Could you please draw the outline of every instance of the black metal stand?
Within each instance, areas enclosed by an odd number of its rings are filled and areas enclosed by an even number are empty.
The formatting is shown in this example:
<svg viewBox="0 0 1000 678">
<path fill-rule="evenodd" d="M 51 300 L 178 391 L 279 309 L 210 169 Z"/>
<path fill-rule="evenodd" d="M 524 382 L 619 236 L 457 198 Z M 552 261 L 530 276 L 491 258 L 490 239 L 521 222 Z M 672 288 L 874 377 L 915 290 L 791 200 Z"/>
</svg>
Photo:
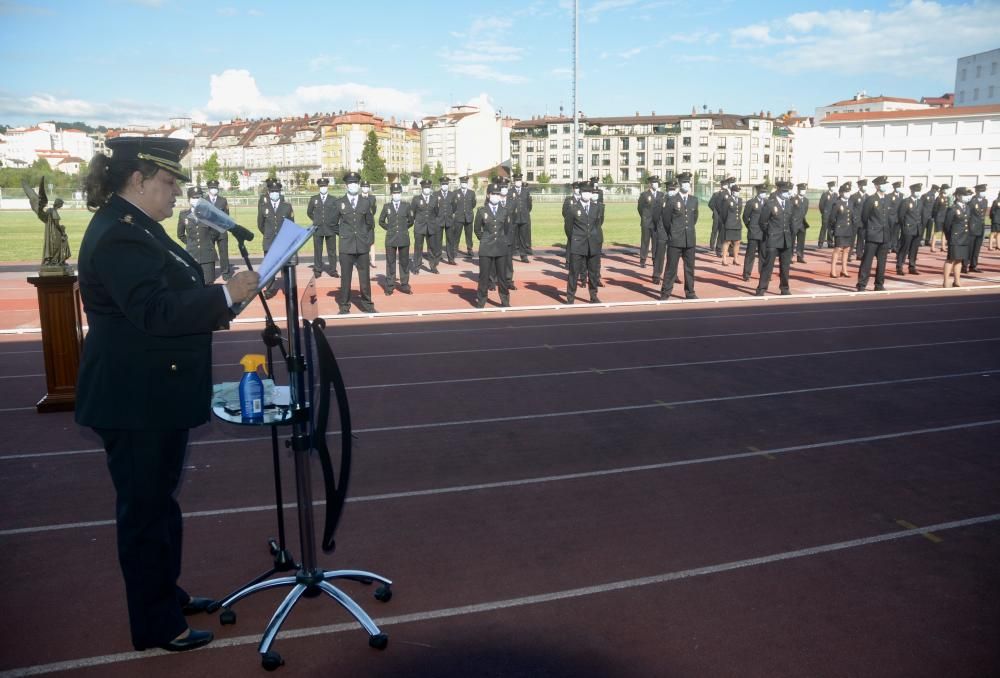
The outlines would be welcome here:
<svg viewBox="0 0 1000 678">
<path fill-rule="evenodd" d="M 315 539 L 310 460 L 315 444 L 310 411 L 311 404 L 306 396 L 307 363 L 302 352 L 302 337 L 299 321 L 298 296 L 294 265 L 290 263 L 283 268 L 283 284 L 286 301 L 288 336 L 288 352 L 284 353 L 289 372 L 292 434 L 290 444 L 294 454 L 299 532 L 302 560 L 295 575 L 269 579 L 270 572 L 219 602 L 225 614 L 232 614 L 231 606 L 240 600 L 257 592 L 284 586 L 292 587 L 269 621 L 258 648 L 264 669 L 274 670 L 285 662 L 271 647 L 282 625 L 301 597 L 313 597 L 326 593 L 348 611 L 368 633 L 370 647 L 383 650 L 388 644 L 388 636 L 383 634 L 368 614 L 344 592 L 329 582 L 334 579 L 346 579 L 368 584 L 377 581 L 382 584 L 375 592 L 375 598 L 385 603 L 392 597 L 391 580 L 371 572 L 360 570 L 324 570 L 318 566 Z M 328 391 L 331 383 L 328 375 L 323 374 L 321 360 L 320 385 Z M 346 493 L 346 478 L 342 478 L 342 491 Z M 272 438 L 276 450 L 276 432 Z M 349 429 L 342 433 L 349 437 Z"/>
</svg>

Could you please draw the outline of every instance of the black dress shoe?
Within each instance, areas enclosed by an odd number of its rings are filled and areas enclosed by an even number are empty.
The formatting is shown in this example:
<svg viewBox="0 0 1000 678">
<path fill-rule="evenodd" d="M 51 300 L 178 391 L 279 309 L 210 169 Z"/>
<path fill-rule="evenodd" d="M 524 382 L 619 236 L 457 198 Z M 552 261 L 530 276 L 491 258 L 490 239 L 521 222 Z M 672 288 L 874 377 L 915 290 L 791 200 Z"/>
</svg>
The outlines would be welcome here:
<svg viewBox="0 0 1000 678">
<path fill-rule="evenodd" d="M 664 301 L 668 300 L 670 295 L 667 293 L 663 293 L 661 292 L 658 297 L 659 302 L 660 301 Z"/>
<path fill-rule="evenodd" d="M 384 291 L 387 296 L 391 296 L 393 294 L 394 290 L 392 288 L 388 288 Z"/>
<path fill-rule="evenodd" d="M 876 292 L 885 291 L 885 287 L 882 285 L 875 285 L 874 289 Z"/>
<path fill-rule="evenodd" d="M 338 314 L 341 315 L 346 315 L 350 314 L 350 309 L 348 308 L 343 308 L 339 310 Z"/>
<path fill-rule="evenodd" d="M 971 266 L 968 271 L 969 272 L 977 273 L 980 272 L 977 266 Z"/>
<path fill-rule="evenodd" d="M 919 274 L 919 273 L 918 269 L 914 268 L 910 268 L 908 272 L 911 274 L 915 275 Z"/>
<path fill-rule="evenodd" d="M 596 286 L 599 287 L 603 287 L 605 286 L 602 280 L 599 279 L 596 283 Z"/>
<path fill-rule="evenodd" d="M 515 290 L 518 288 L 512 283 L 511 283 L 507 286 L 508 288 L 508 290 Z"/>
<path fill-rule="evenodd" d="M 475 307 L 479 309 L 481 309 L 485 308 L 486 302 L 485 298 L 484 300 L 479 300 L 475 303 Z"/>
<path fill-rule="evenodd" d="M 182 605 L 182 613 L 186 616 L 197 614 L 209 611 L 215 601 L 211 599 L 202 597 L 191 597 L 186 604 Z"/>
<path fill-rule="evenodd" d="M 330 276 L 335 278 L 339 278 L 340 276 L 338 272 L 339 271 L 333 270 L 335 271 L 330 272 Z"/>
<path fill-rule="evenodd" d="M 760 297 L 761 297 L 765 296 L 766 291 L 763 289 L 757 289 L 755 292 L 755 296 Z"/>
<path fill-rule="evenodd" d="M 791 294 L 789 289 L 782 289 L 779 293 L 783 296 L 787 296 Z"/>
<path fill-rule="evenodd" d="M 797 263 L 806 263 L 804 257 L 800 257 L 798 258 L 797 259 Z"/>
<path fill-rule="evenodd" d="M 439 272 L 437 268 L 436 267 L 430 269 L 430 272 L 434 274 L 439 274 Z"/>
<path fill-rule="evenodd" d="M 747 281 L 749 281 L 750 277 L 750 275 L 749 274 L 745 274 L 742 276 L 742 280 L 746 282 Z"/>
<path fill-rule="evenodd" d="M 575 301 L 575 298 L 567 295 L 567 299 L 563 302 L 567 305 L 573 305 Z"/>
<path fill-rule="evenodd" d="M 690 293 L 685 295 L 685 298 L 689 300 L 697 300 L 698 296 L 694 293 Z"/>
<path fill-rule="evenodd" d="M 652 277 L 652 284 L 654 285 L 658 285 L 662 282 L 660 278 L 658 278 L 654 277 L 653 279 Z"/>
<path fill-rule="evenodd" d="M 209 631 L 203 631 L 190 629 L 188 635 L 182 638 L 173 640 L 171 642 L 158 646 L 161 649 L 173 652 L 181 652 L 195 649 L 208 644 L 214 639 L 213 633 Z"/>
<path fill-rule="evenodd" d="M 528 263 L 528 261 L 529 261 L 527 256 L 522 255 L 520 258 L 521 262 L 524 263 Z"/>
<path fill-rule="evenodd" d="M 593 294 L 590 298 L 590 303 L 602 303 L 598 296 L 594 295 Z"/>
</svg>

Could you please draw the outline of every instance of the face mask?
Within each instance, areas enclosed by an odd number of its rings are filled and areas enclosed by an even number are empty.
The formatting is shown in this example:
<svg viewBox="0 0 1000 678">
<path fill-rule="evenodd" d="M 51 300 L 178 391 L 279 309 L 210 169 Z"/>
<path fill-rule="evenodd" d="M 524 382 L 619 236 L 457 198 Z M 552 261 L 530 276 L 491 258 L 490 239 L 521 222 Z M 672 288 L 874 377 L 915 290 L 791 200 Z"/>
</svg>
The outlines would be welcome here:
<svg viewBox="0 0 1000 678">
<path fill-rule="evenodd" d="M 740 188 L 738 187 L 731 187 L 730 190 L 734 195 L 736 195 L 740 192 Z"/>
<path fill-rule="evenodd" d="M 691 184 L 688 182 L 684 182 L 680 184 L 680 188 L 681 192 L 686 193 L 690 192 Z"/>
<path fill-rule="evenodd" d="M 274 191 L 273 191 L 269 193 L 269 195 L 270 199 L 275 202 L 279 201 L 280 196 L 280 192 Z"/>
<path fill-rule="evenodd" d="M 848 199 L 850 195 L 850 191 L 845 191 L 840 194 L 840 195 L 842 199 Z"/>
<path fill-rule="evenodd" d="M 370 191 L 370 187 L 362 187 L 361 189 L 362 195 L 368 196 L 366 195 L 368 195 Z"/>
<path fill-rule="evenodd" d="M 395 202 L 399 202 L 401 199 L 401 193 L 393 193 L 392 196 L 392 200 Z"/>
<path fill-rule="evenodd" d="M 659 184 L 655 182 L 651 184 L 651 187 L 654 192 L 659 190 Z"/>
<path fill-rule="evenodd" d="M 500 194 L 502 197 L 506 197 L 508 193 L 509 189 L 505 187 L 503 188 L 501 188 L 501 190 Z"/>
<path fill-rule="evenodd" d="M 322 195 L 327 195 L 328 191 L 328 187 L 327 186 L 323 186 L 319 188 L 319 193 Z"/>
<path fill-rule="evenodd" d="M 425 196 L 429 196 L 432 190 L 428 187 L 426 187 L 422 189 L 422 194 Z"/>
<path fill-rule="evenodd" d="M 444 184 L 446 185 L 441 185 L 441 189 L 442 193 L 447 193 L 448 191 L 448 185 Z"/>
<path fill-rule="evenodd" d="M 800 189 L 798 194 L 803 197 L 806 196 L 807 192 L 807 189 Z"/>
<path fill-rule="evenodd" d="M 468 186 L 468 184 L 464 182 L 462 183 L 460 183 L 460 187 L 462 190 L 466 190 Z"/>
<path fill-rule="evenodd" d="M 903 190 L 902 187 L 896 187 L 893 189 L 895 192 L 902 193 Z"/>
<path fill-rule="evenodd" d="M 580 190 L 576 189 L 574 189 L 573 193 L 574 197 L 579 198 L 580 198 L 581 193 Z"/>
<path fill-rule="evenodd" d="M 592 193 L 588 191 L 585 191 L 581 193 L 581 199 L 585 202 L 589 202 L 592 198 Z"/>
<path fill-rule="evenodd" d="M 677 189 L 669 189 L 667 192 L 668 196 L 672 197 L 676 195 L 677 193 Z"/>
<path fill-rule="evenodd" d="M 970 194 L 966 194 L 961 197 L 962 202 L 967 203 L 971 201 L 972 197 Z"/>
<path fill-rule="evenodd" d="M 515 187 L 520 189 L 521 188 L 523 183 L 521 180 L 518 180 L 514 182 Z"/>
<path fill-rule="evenodd" d="M 209 188 L 209 192 L 210 196 L 215 197 L 218 195 L 218 189 L 214 188 L 210 189 Z"/>
<path fill-rule="evenodd" d="M 767 197 L 767 193 L 765 190 L 764 192 L 760 192 L 757 194 L 759 199 L 760 198 L 763 199 Z"/>
<path fill-rule="evenodd" d="M 891 186 L 887 184 L 884 184 L 877 187 L 877 191 L 878 191 L 884 194 L 888 193 L 891 189 Z"/>
<path fill-rule="evenodd" d="M 789 191 L 782 191 L 781 194 L 782 199 L 786 200 L 790 198 L 791 192 Z"/>
<path fill-rule="evenodd" d="M 347 190 L 349 194 L 354 195 L 358 194 L 359 188 L 359 184 L 355 183 L 348 183 L 347 186 Z"/>
<path fill-rule="evenodd" d="M 495 194 L 490 194 L 489 198 L 489 202 L 493 205 L 497 205 L 500 201 L 500 197 L 499 195 L 494 193 Z"/>
<path fill-rule="evenodd" d="M 979 192 L 976 194 L 978 198 L 984 198 L 986 197 L 986 193 L 984 192 Z"/>
<path fill-rule="evenodd" d="M 915 190 L 911 191 L 912 197 L 917 197 L 920 195 L 919 191 Z"/>
<path fill-rule="evenodd" d="M 190 200 L 189 198 L 190 205 L 192 209 L 198 204 L 199 200 L 198 198 L 191 198 Z"/>
</svg>

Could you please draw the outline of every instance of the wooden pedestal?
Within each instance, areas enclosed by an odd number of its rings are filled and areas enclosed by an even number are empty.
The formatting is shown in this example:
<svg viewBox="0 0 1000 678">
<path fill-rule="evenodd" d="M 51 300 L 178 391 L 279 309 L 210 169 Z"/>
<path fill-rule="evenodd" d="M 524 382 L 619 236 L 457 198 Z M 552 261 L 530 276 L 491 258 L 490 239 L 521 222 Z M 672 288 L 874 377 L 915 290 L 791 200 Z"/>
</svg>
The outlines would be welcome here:
<svg viewBox="0 0 1000 678">
<path fill-rule="evenodd" d="M 26 278 L 28 282 L 36 287 L 42 335 L 47 392 L 35 406 L 39 413 L 74 410 L 75 404 L 75 389 L 83 342 L 80 294 L 77 275 L 43 275 Z"/>
</svg>

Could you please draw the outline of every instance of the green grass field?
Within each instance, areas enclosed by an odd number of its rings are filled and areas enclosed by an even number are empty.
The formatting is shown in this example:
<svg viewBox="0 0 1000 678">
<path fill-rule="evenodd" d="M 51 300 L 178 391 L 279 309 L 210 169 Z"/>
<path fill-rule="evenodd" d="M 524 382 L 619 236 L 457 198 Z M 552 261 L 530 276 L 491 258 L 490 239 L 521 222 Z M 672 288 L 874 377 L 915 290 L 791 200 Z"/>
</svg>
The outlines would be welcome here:
<svg viewBox="0 0 1000 678">
<path fill-rule="evenodd" d="M 31 211 L 0 211 L 0 263 L 23 262 L 40 262 L 43 244 L 44 226 Z M 604 230 L 606 247 L 618 244 L 639 245 L 639 218 L 634 203 L 607 203 Z M 532 237 L 534 247 L 545 247 L 564 244 L 565 240 L 562 225 L 561 202 L 539 202 L 534 203 L 532 214 Z M 69 238 L 74 260 L 87 225 L 92 215 L 89 211 L 62 209 L 60 213 Z M 708 244 L 711 228 L 711 214 L 703 200 L 699 211 L 698 240 L 700 244 Z M 233 216 L 238 222 L 256 233 L 256 207 L 241 207 L 233 210 Z M 814 242 L 818 234 L 819 215 L 813 206 L 808 221 L 812 226 L 807 237 L 810 243 Z M 252 256 L 262 254 L 261 238 L 257 237 L 247 245 Z M 177 209 L 175 215 L 163 225 L 171 236 L 176 237 Z M 305 222 L 305 205 L 295 207 L 297 220 Z M 376 251 L 382 251 L 382 237 L 376 235 Z M 305 245 L 302 251 L 312 253 L 311 241 Z M 235 247 L 231 245 L 232 255 L 238 256 Z M 377 234 L 381 231 L 376 225 Z"/>
</svg>

